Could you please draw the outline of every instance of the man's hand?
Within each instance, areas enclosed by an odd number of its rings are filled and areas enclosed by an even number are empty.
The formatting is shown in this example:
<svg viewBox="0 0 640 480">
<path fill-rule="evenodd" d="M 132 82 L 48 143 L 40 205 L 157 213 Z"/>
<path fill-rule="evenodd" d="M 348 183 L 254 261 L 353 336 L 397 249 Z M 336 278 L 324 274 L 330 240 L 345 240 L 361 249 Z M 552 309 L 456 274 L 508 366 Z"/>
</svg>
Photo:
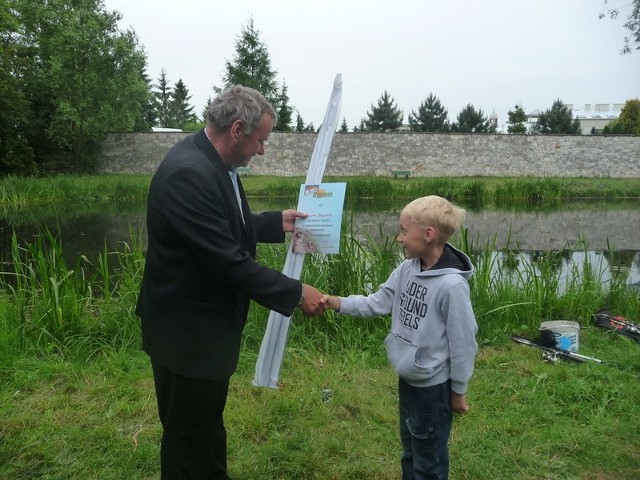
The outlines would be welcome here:
<svg viewBox="0 0 640 480">
<path fill-rule="evenodd" d="M 304 298 L 302 304 L 299 306 L 305 316 L 318 316 L 324 312 L 324 306 L 321 302 L 323 295 L 320 291 L 313 287 L 307 284 L 303 284 L 303 292 Z"/>
<path fill-rule="evenodd" d="M 295 227 L 295 222 L 296 218 L 307 218 L 308 214 L 291 209 L 282 211 L 283 225 L 283 232 L 293 232 Z"/>
</svg>

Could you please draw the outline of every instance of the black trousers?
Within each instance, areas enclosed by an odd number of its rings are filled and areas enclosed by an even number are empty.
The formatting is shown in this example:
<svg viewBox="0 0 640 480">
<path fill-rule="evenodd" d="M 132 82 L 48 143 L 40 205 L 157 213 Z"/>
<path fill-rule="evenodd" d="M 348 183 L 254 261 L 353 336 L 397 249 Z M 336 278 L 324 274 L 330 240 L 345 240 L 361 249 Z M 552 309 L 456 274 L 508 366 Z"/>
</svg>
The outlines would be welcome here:
<svg viewBox="0 0 640 480">
<path fill-rule="evenodd" d="M 226 432 L 223 421 L 223 416 L 228 390 L 229 380 L 211 381 L 187 378 L 175 374 L 152 361 L 159 415 L 163 428 L 161 451 L 161 480 L 227 480 L 227 459 Z"/>
</svg>

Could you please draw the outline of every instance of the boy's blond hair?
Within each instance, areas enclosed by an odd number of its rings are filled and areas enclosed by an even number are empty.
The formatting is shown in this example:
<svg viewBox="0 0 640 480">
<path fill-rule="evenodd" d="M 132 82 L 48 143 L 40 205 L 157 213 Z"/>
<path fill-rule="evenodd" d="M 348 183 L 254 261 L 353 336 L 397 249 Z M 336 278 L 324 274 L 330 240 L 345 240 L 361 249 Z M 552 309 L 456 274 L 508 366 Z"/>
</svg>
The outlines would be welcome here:
<svg viewBox="0 0 640 480">
<path fill-rule="evenodd" d="M 436 228 L 439 233 L 439 240 L 444 242 L 448 240 L 453 233 L 460 227 L 466 215 L 466 211 L 462 208 L 454 205 L 444 198 L 434 195 L 430 195 L 413 200 L 402 209 L 401 214 L 409 217 L 412 221 L 425 228 L 431 226 Z"/>
</svg>

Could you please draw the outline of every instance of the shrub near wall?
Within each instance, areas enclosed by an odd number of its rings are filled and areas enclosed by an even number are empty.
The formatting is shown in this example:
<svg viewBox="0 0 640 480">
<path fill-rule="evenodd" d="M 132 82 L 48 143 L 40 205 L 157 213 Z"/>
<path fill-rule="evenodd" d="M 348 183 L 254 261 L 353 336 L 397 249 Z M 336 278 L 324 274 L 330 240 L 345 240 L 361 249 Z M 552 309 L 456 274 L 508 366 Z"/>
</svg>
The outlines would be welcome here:
<svg viewBox="0 0 640 480">
<path fill-rule="evenodd" d="M 449 176 L 524 176 L 640 178 L 640 136 L 562 135 L 441 134 L 437 133 L 341 133 L 334 136 L 325 174 L 335 176 L 388 176 L 391 170 L 410 170 L 414 176 L 444 177 Z M 109 135 L 102 145 L 98 166 L 99 173 L 152 173 L 170 148 L 189 133 L 121 133 Z M 270 136 L 265 156 L 252 159 L 251 168 L 255 174 L 287 176 L 305 176 L 318 133 L 288 133 L 274 132 Z"/>
</svg>

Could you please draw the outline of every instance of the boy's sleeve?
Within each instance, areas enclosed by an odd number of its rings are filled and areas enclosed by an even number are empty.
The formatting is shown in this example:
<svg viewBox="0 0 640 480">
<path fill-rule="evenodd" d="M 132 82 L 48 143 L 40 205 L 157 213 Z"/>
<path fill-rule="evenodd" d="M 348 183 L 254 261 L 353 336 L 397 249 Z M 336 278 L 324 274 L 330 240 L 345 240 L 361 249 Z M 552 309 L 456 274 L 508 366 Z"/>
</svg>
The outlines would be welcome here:
<svg viewBox="0 0 640 480">
<path fill-rule="evenodd" d="M 340 297 L 341 304 L 339 313 L 352 316 L 361 317 L 372 317 L 389 314 L 392 310 L 396 288 L 398 273 L 398 268 L 396 268 L 385 283 L 381 285 L 377 291 L 370 295 L 351 295 L 347 297 Z"/>
<path fill-rule="evenodd" d="M 473 373 L 475 356 L 478 348 L 476 337 L 478 328 L 470 299 L 469 285 L 465 282 L 460 282 L 449 290 L 444 300 L 442 308 L 447 324 L 447 335 L 449 343 L 451 371 L 450 376 L 452 384 L 452 391 L 459 394 L 465 394 L 467 390 L 467 384 Z"/>
</svg>

